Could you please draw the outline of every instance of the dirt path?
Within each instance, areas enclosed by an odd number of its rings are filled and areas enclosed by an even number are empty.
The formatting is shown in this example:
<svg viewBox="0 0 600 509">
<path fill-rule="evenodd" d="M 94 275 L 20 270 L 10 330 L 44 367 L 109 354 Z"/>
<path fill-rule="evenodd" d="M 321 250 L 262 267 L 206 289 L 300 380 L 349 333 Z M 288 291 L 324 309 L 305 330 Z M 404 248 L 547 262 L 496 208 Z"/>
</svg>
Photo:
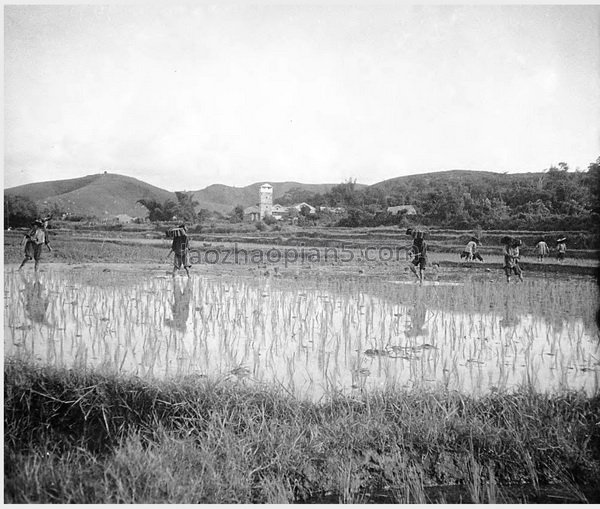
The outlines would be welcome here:
<svg viewBox="0 0 600 509">
<path fill-rule="evenodd" d="M 250 277 L 282 277 L 295 279 L 302 278 L 336 277 L 353 278 L 373 277 L 389 280 L 414 280 L 414 276 L 410 273 L 407 262 L 364 263 L 356 260 L 350 263 L 320 262 L 315 263 L 265 264 L 202 263 L 194 265 L 191 270 L 191 275 L 244 275 Z M 172 266 L 168 263 L 151 263 L 143 262 L 129 263 L 95 262 L 73 263 L 48 261 L 42 262 L 39 271 L 85 271 L 91 273 L 121 274 L 133 277 L 171 275 Z M 429 266 L 426 272 L 426 280 L 433 281 L 494 280 L 504 281 L 504 275 L 501 265 L 496 263 L 464 263 L 448 261 L 440 261 Z M 592 277 L 597 274 L 598 267 L 552 263 L 521 263 L 525 277 L 558 277 L 562 278 L 581 277 Z M 15 263 L 6 263 L 4 271 L 16 271 L 19 265 Z M 22 269 L 24 273 L 33 272 L 32 262 Z"/>
</svg>

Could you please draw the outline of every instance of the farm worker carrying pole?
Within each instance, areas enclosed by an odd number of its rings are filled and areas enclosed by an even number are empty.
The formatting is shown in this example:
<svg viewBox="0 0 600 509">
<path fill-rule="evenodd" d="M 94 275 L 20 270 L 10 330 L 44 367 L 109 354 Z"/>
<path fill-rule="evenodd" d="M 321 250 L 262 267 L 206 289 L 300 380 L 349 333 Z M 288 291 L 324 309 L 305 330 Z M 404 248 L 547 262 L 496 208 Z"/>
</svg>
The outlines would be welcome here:
<svg viewBox="0 0 600 509">
<path fill-rule="evenodd" d="M 174 277 L 176 273 L 180 268 L 184 268 L 188 277 L 189 277 L 189 269 L 191 266 L 188 261 L 189 241 L 187 234 L 185 225 L 183 224 L 169 231 L 173 238 L 171 249 L 166 257 L 168 257 L 172 251 L 174 254 L 174 263 L 172 275 Z"/>
<path fill-rule="evenodd" d="M 27 261 L 34 259 L 35 263 L 35 271 L 37 272 L 42 251 L 42 246 L 45 244 L 49 251 L 53 251 L 49 244 L 47 234 L 44 228 L 44 223 L 40 220 L 36 220 L 32 223 L 32 227 L 25 235 L 23 241 L 25 241 L 25 247 L 24 252 L 25 256 L 18 270 L 21 270 Z"/>
<path fill-rule="evenodd" d="M 506 236 L 501 238 L 501 241 L 504 245 L 503 253 L 504 257 L 504 263 L 503 267 L 507 278 L 507 282 L 510 282 L 510 277 L 513 273 L 518 276 L 519 280 L 523 282 L 522 271 L 519 265 L 519 261 L 520 257 L 519 248 L 522 244 L 521 240 Z"/>
<path fill-rule="evenodd" d="M 410 269 L 422 284 L 424 277 L 424 273 L 427 263 L 427 244 L 424 240 L 424 231 L 417 229 L 408 228 L 405 234 L 413 236 L 413 243 L 409 251 L 413 258 L 409 265 Z M 419 270 L 417 273 L 417 266 Z"/>
</svg>

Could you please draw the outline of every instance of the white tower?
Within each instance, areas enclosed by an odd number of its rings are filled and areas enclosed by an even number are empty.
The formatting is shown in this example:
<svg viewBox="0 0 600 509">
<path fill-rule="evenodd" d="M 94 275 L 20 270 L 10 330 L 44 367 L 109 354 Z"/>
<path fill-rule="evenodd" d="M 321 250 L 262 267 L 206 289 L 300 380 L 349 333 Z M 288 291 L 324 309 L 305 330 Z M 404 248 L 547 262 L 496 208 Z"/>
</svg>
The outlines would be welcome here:
<svg viewBox="0 0 600 509">
<path fill-rule="evenodd" d="M 259 213 L 261 221 L 266 216 L 271 216 L 272 212 L 272 206 L 273 190 L 271 184 L 266 183 L 261 186 L 260 191 Z"/>
</svg>

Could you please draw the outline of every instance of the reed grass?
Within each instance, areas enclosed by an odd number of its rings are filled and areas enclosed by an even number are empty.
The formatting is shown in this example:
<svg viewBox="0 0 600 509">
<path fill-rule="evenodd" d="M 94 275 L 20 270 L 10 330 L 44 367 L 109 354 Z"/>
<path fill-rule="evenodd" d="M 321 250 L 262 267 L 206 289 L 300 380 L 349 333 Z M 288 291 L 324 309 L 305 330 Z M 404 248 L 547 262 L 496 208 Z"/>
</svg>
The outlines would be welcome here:
<svg viewBox="0 0 600 509">
<path fill-rule="evenodd" d="M 597 501 L 600 467 L 600 398 L 571 393 L 555 396 L 526 391 L 474 399 L 455 393 L 437 391 L 373 392 L 367 397 L 336 396 L 317 403 L 297 400 L 271 388 L 247 387 L 222 379 L 192 378 L 160 382 L 128 377 L 107 376 L 88 371 L 35 367 L 26 363 L 9 362 L 5 365 L 4 386 L 5 503 L 274 503 L 330 500 L 357 503 L 373 500 L 396 502 L 452 501 L 439 486 L 462 487 L 461 501 L 477 502 L 510 501 L 514 485 L 535 486 L 528 499 L 536 502 L 547 487 L 561 486 L 564 498 L 573 501 Z"/>
</svg>

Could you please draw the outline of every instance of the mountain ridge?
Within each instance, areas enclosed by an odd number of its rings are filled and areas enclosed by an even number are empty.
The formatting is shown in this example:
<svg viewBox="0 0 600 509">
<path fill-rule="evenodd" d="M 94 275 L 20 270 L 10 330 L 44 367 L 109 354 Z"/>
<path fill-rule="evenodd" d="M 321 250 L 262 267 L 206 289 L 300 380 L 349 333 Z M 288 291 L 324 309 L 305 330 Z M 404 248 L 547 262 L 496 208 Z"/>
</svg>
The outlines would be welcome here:
<svg viewBox="0 0 600 509">
<path fill-rule="evenodd" d="M 78 178 L 32 183 L 5 189 L 5 195 L 22 196 L 29 198 L 34 201 L 40 210 L 50 210 L 54 207 L 58 207 L 61 211 L 80 216 L 109 217 L 119 214 L 125 214 L 135 217 L 146 217 L 148 212 L 146 208 L 137 202 L 141 199 L 152 199 L 162 202 L 168 199 L 176 200 L 175 193 L 159 188 L 135 178 L 124 175 L 104 172 L 104 173 L 88 175 Z"/>
<path fill-rule="evenodd" d="M 120 174 L 104 172 L 71 179 L 65 179 L 26 184 L 5 189 L 5 195 L 21 195 L 32 199 L 41 210 L 56 206 L 63 211 L 82 216 L 108 217 L 120 214 L 127 214 L 134 217 L 146 217 L 148 213 L 147 209 L 137 202 L 141 199 L 151 199 L 161 202 L 168 200 L 177 201 L 176 193 L 157 187 L 135 178 Z M 535 173 L 513 174 L 472 170 L 452 169 L 448 170 L 395 177 L 369 185 L 356 183 L 356 188 L 369 188 L 388 192 L 401 184 L 427 185 L 434 180 L 442 179 L 447 181 L 484 182 L 504 177 L 516 179 L 526 179 L 536 175 L 543 176 L 543 172 Z M 196 208 L 229 214 L 237 204 L 245 207 L 257 204 L 259 199 L 259 189 L 265 180 L 240 187 L 214 183 L 202 189 L 181 192 L 191 193 L 198 204 Z M 273 188 L 273 200 L 277 201 L 294 188 L 311 193 L 326 193 L 337 184 L 315 184 L 292 181 L 268 182 Z"/>
</svg>

